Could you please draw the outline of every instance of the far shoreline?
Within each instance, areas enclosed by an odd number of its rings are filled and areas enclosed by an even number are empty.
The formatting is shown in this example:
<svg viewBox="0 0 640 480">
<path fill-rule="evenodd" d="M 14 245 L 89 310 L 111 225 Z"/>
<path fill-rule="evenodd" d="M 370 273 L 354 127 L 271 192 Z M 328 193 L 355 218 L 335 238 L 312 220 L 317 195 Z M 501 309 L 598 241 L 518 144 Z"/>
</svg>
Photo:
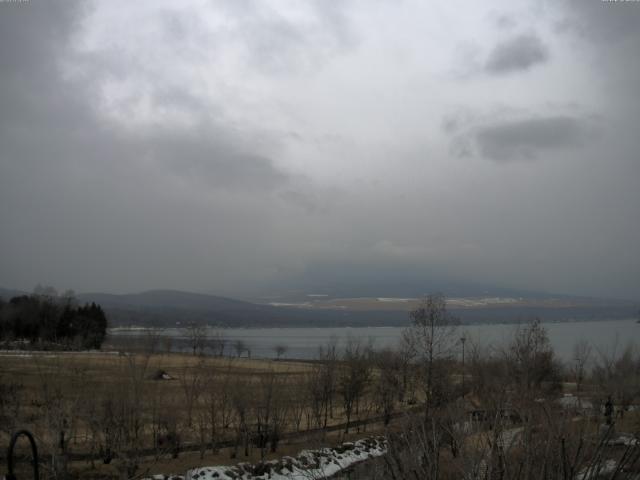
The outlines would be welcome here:
<svg viewBox="0 0 640 480">
<path fill-rule="evenodd" d="M 284 325 L 236 326 L 226 326 L 206 324 L 198 324 L 213 330 L 249 330 L 272 329 L 354 329 L 366 328 L 368 329 L 375 328 L 407 328 L 411 326 L 408 322 L 406 325 L 382 325 L 378 324 L 368 325 Z M 136 325 L 129 326 L 119 326 L 106 328 L 108 333 L 127 332 L 149 332 L 175 329 L 176 330 L 189 328 L 181 325 L 170 326 L 154 325 L 150 326 Z M 540 322 L 544 324 L 579 323 L 630 321 L 640 323 L 636 318 L 630 317 L 624 318 L 589 318 L 579 319 L 575 318 L 567 319 L 546 319 L 540 318 Z M 526 318 L 510 321 L 491 321 L 461 322 L 456 325 L 460 327 L 470 327 L 482 325 L 518 325 L 525 324 L 538 317 Z"/>
</svg>

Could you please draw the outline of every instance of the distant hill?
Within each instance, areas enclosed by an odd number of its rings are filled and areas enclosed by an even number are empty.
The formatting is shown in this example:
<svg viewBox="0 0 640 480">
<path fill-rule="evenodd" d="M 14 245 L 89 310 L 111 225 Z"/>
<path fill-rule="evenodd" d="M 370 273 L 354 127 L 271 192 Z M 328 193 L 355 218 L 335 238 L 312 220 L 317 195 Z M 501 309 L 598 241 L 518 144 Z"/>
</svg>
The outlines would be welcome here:
<svg viewBox="0 0 640 480">
<path fill-rule="evenodd" d="M 160 308 L 181 308 L 201 310 L 228 311 L 247 309 L 252 310 L 260 306 L 251 303 L 213 295 L 195 293 L 173 290 L 152 290 L 139 293 L 127 294 L 84 293 L 77 296 L 81 302 L 95 302 L 105 306 L 114 307 L 137 307 Z"/>
<path fill-rule="evenodd" d="M 107 315 L 110 326 L 168 326 L 184 325 L 191 322 L 206 324 L 217 324 L 229 327 L 287 327 L 390 326 L 405 326 L 409 324 L 407 305 L 394 307 L 369 301 L 366 307 L 354 308 L 338 304 L 319 307 L 315 304 L 308 307 L 294 306 L 276 306 L 237 300 L 219 296 L 172 290 L 152 290 L 133 294 L 84 293 L 77 296 L 79 303 L 94 302 L 102 306 Z M 574 301 L 566 301 L 566 296 L 559 300 L 523 299 L 515 305 L 492 305 L 473 307 L 450 306 L 449 310 L 464 323 L 502 323 L 517 322 L 538 317 L 544 321 L 586 320 L 628 318 L 634 318 L 639 307 L 630 302 L 606 301 L 574 297 Z M 0 296 L 6 300 L 14 296 L 28 293 L 9 289 L 0 289 Z"/>
<path fill-rule="evenodd" d="M 9 289 L 0 287 L 0 298 L 4 299 L 6 301 L 13 297 L 28 294 L 28 292 L 20 291 L 21 290 Z"/>
<path fill-rule="evenodd" d="M 236 300 L 219 296 L 171 290 L 154 290 L 140 293 L 119 295 L 99 293 L 90 293 L 78 295 L 79 302 L 95 302 L 105 308 L 112 326 L 125 325 L 155 325 L 168 326 L 183 325 L 190 322 L 222 325 L 232 327 L 314 326 L 329 326 L 403 324 L 407 322 L 407 312 L 347 312 L 340 310 L 317 310 L 279 307 Z"/>
</svg>

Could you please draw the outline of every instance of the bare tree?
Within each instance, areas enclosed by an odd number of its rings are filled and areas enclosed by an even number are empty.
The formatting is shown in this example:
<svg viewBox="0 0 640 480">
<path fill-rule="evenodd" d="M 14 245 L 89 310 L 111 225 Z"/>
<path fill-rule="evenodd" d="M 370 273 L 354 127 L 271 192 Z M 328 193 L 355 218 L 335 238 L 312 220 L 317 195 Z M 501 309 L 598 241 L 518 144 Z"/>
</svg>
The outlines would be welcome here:
<svg viewBox="0 0 640 480">
<path fill-rule="evenodd" d="M 224 356 L 224 353 L 227 342 L 224 333 L 221 328 L 217 327 L 213 331 L 209 338 L 208 343 L 213 352 L 214 355 L 220 357 Z"/>
<path fill-rule="evenodd" d="M 285 345 L 281 344 L 274 346 L 274 350 L 275 352 L 277 357 L 276 360 L 280 360 L 280 357 L 285 354 L 288 349 L 289 348 Z"/>
<path fill-rule="evenodd" d="M 378 374 L 375 380 L 374 387 L 374 391 L 376 406 L 383 413 L 385 426 L 389 424 L 397 400 L 399 396 L 398 392 L 402 387 L 402 367 L 399 354 L 391 350 L 384 350 L 374 355 L 374 363 Z"/>
<path fill-rule="evenodd" d="M 617 415 L 623 417 L 634 398 L 640 396 L 640 353 L 635 345 L 629 344 L 621 353 L 617 355 L 617 344 L 610 352 L 600 351 L 593 370 L 593 378 L 600 386 L 600 401 L 605 396 L 611 396 L 616 408 Z"/>
<path fill-rule="evenodd" d="M 163 335 L 164 329 L 157 327 L 151 327 L 145 330 L 144 341 L 144 349 L 146 353 L 151 354 L 155 354 L 159 349 L 160 345 Z"/>
<path fill-rule="evenodd" d="M 190 322 L 187 327 L 186 331 L 190 347 L 194 356 L 198 353 L 202 353 L 205 346 L 206 341 L 207 337 L 207 327 L 204 325 L 198 324 L 194 322 Z"/>
<path fill-rule="evenodd" d="M 228 428 L 231 415 L 232 406 L 231 401 L 232 394 L 231 389 L 232 386 L 231 381 L 232 377 L 229 364 L 226 371 L 220 373 L 208 367 L 203 386 L 203 394 L 200 398 L 203 408 L 201 409 L 208 432 L 208 436 L 213 454 L 218 451 L 218 444 L 223 431 Z"/>
<path fill-rule="evenodd" d="M 0 432 L 4 433 L 8 436 L 12 434 L 21 420 L 24 391 L 24 387 L 22 383 L 9 378 L 4 378 L 0 375 Z"/>
<path fill-rule="evenodd" d="M 49 286 L 40 284 L 38 284 L 34 287 L 33 294 L 36 296 L 42 297 L 50 299 L 54 299 L 58 298 L 58 292 L 53 286 Z"/>
<path fill-rule="evenodd" d="M 400 381 L 399 387 L 397 391 L 398 400 L 403 403 L 407 394 L 409 398 L 406 400 L 411 404 L 415 403 L 416 385 L 416 374 L 415 361 L 417 353 L 415 347 L 415 343 L 410 334 L 412 329 L 408 329 L 403 331 L 399 346 L 395 354 L 398 365 Z"/>
<path fill-rule="evenodd" d="M 256 388 L 252 410 L 255 428 L 253 435 L 256 446 L 260 449 L 261 455 L 261 459 L 264 460 L 267 446 L 270 446 L 271 452 L 275 452 L 283 429 L 286 418 L 287 410 L 287 403 L 285 400 L 286 391 L 283 384 L 282 376 L 277 375 L 272 371 L 260 376 L 260 381 Z"/>
<path fill-rule="evenodd" d="M 468 415 L 468 398 L 434 407 L 425 422 L 408 413 L 405 423 L 388 432 L 389 444 L 388 453 L 383 458 L 387 478 L 401 479 L 408 478 L 448 479 L 457 478 L 528 480 L 540 478 L 559 480 L 614 478 L 629 479 L 636 477 L 640 461 L 640 446 L 632 440 L 628 446 L 616 451 L 610 445 L 612 428 L 602 434 L 595 431 L 590 421 L 567 414 L 557 402 L 545 400 L 537 389 L 546 381 L 553 378 L 553 369 L 548 369 L 548 357 L 554 354 L 547 345 L 542 327 L 534 322 L 520 329 L 509 346 L 507 355 L 494 355 L 491 349 L 471 345 L 469 363 L 472 395 L 480 404 Z M 630 365 L 634 362 L 623 356 L 608 360 L 606 370 L 615 371 L 617 362 Z M 533 370 L 528 378 L 524 370 L 526 364 Z"/>
<path fill-rule="evenodd" d="M 184 398 L 184 406 L 187 417 L 187 427 L 191 428 L 193 424 L 193 412 L 202 391 L 202 385 L 204 380 L 203 376 L 204 372 L 204 360 L 200 360 L 192 367 L 185 365 L 179 373 L 179 380 Z"/>
<path fill-rule="evenodd" d="M 66 289 L 62 294 L 61 293 L 59 298 L 63 306 L 73 307 L 77 306 L 78 301 L 77 303 L 76 295 L 73 289 Z"/>
<path fill-rule="evenodd" d="M 504 356 L 500 355 L 493 355 L 490 347 L 470 342 L 467 357 L 467 365 L 469 386 L 474 396 L 481 398 L 488 411 L 494 412 L 502 410 L 507 402 L 507 387 L 510 381 L 509 373 L 507 363 Z"/>
<path fill-rule="evenodd" d="M 251 388 L 246 379 L 238 375 L 231 386 L 231 402 L 234 412 L 235 439 L 234 448 L 231 454 L 231 458 L 236 458 L 238 453 L 238 449 L 241 443 L 244 445 L 244 455 L 249 456 L 249 419 L 252 396 Z"/>
<path fill-rule="evenodd" d="M 149 421 L 149 426 L 151 430 L 152 440 L 156 452 L 155 455 L 157 461 L 163 452 L 162 438 L 163 438 L 163 417 L 162 413 L 167 410 L 166 405 L 163 401 L 165 397 L 159 394 L 159 382 L 155 381 L 147 389 L 148 395 Z"/>
<path fill-rule="evenodd" d="M 590 360 L 592 349 L 590 344 L 586 340 L 582 340 L 574 345 L 573 352 L 573 364 L 571 368 L 571 372 L 576 384 L 576 391 L 580 392 L 582 384 L 584 380 L 587 371 L 587 367 Z"/>
<path fill-rule="evenodd" d="M 345 433 L 349 433 L 350 422 L 353 414 L 358 414 L 361 400 L 371 375 L 371 365 L 368 356 L 368 351 L 357 341 L 350 339 L 347 343 L 343 357 L 343 361 L 339 373 L 338 381 L 339 391 L 342 397 L 345 416 L 346 420 Z"/>
<path fill-rule="evenodd" d="M 289 400 L 289 407 L 291 422 L 296 432 L 300 432 L 303 417 L 307 412 L 307 428 L 311 428 L 311 422 L 309 421 L 311 400 L 310 390 L 308 386 L 309 379 L 309 375 L 304 375 L 300 380 L 287 382 L 286 389 Z"/>
<path fill-rule="evenodd" d="M 434 387 L 438 386 L 437 378 L 442 378 L 442 372 L 436 370 L 440 364 L 436 361 L 449 357 L 457 340 L 456 331 L 457 321 L 448 314 L 446 307 L 446 297 L 442 294 L 431 294 L 422 298 L 417 308 L 409 313 L 412 323 L 409 333 L 406 337 L 412 344 L 415 351 L 420 358 L 425 368 L 424 380 L 425 384 L 425 405 L 427 414 L 431 406 L 440 393 Z"/>
<path fill-rule="evenodd" d="M 86 366 L 72 359 L 64 359 L 60 357 L 41 359 L 35 359 L 38 375 L 38 391 L 33 403 L 40 407 L 38 412 L 41 416 L 40 423 L 44 428 L 40 436 L 44 440 L 45 450 L 51 457 L 51 467 L 54 478 L 66 477 L 68 446 L 70 439 L 74 437 L 78 427 L 79 419 L 78 411 L 83 399 L 83 387 L 86 381 L 87 373 Z"/>
<path fill-rule="evenodd" d="M 169 335 L 164 335 L 162 338 L 162 346 L 164 350 L 164 353 L 168 355 L 169 354 L 171 353 L 173 345 L 173 340 L 171 336 Z"/>
<path fill-rule="evenodd" d="M 333 413 L 333 399 L 336 389 L 337 365 L 337 356 L 336 343 L 333 338 L 326 346 L 321 346 L 318 350 L 318 357 L 308 378 L 307 385 L 311 402 L 311 415 L 317 428 L 326 427 L 329 419 Z"/>
<path fill-rule="evenodd" d="M 116 368 L 117 372 L 116 380 L 101 393 L 102 400 L 99 405 L 96 429 L 101 430 L 102 442 L 101 450 L 105 464 L 115 459 L 117 468 L 121 479 L 125 480 L 133 477 L 138 469 L 142 452 L 144 431 L 146 426 L 145 409 L 147 402 L 146 395 L 148 391 L 146 384 L 149 356 L 143 355 L 126 354 L 120 356 L 117 360 Z"/>
<path fill-rule="evenodd" d="M 234 342 L 233 346 L 235 351 L 238 358 L 246 351 L 247 351 L 247 347 L 246 343 L 242 340 L 239 339 Z"/>
<path fill-rule="evenodd" d="M 322 420 L 323 416 L 323 412 L 325 404 L 323 384 L 323 372 L 321 366 L 315 365 L 310 373 L 307 375 L 305 385 L 308 392 L 309 404 L 307 419 L 307 429 L 311 429 L 312 425 L 318 428 L 323 426 Z"/>
<path fill-rule="evenodd" d="M 530 399 L 531 390 L 541 388 L 545 381 L 549 387 L 556 387 L 559 379 L 558 365 L 555 361 L 554 353 L 549 341 L 546 330 L 538 318 L 531 322 L 518 328 L 506 353 L 506 360 L 512 377 L 522 395 Z"/>
</svg>

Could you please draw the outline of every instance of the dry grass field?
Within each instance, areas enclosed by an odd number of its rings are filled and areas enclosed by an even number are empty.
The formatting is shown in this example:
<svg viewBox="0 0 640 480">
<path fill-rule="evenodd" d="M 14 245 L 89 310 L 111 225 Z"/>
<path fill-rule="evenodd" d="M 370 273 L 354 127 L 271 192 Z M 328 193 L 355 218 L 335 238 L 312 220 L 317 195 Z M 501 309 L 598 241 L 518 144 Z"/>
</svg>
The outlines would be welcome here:
<svg viewBox="0 0 640 480">
<path fill-rule="evenodd" d="M 322 411 L 317 397 L 314 404 L 312 383 L 321 372 L 313 362 L 204 357 L 181 354 L 126 354 L 115 352 L 78 353 L 11 352 L 0 354 L 0 383 L 14 388 L 3 395 L 0 414 L 4 420 L 0 435 L 0 445 L 7 445 L 10 430 L 25 428 L 34 433 L 42 456 L 52 459 L 57 454 L 66 453 L 66 471 L 82 478 L 112 478 L 149 473 L 177 473 L 196 466 L 254 461 L 295 454 L 302 449 L 338 443 L 362 435 L 361 429 L 370 433 L 382 430 L 382 423 L 355 428 L 346 436 L 342 428 L 332 431 L 316 432 L 316 427 L 338 425 L 346 420 L 338 396 L 332 393 L 328 412 Z M 377 415 L 373 397 L 362 400 L 351 421 Z M 55 470 L 54 461 L 45 460 L 44 464 Z"/>
</svg>

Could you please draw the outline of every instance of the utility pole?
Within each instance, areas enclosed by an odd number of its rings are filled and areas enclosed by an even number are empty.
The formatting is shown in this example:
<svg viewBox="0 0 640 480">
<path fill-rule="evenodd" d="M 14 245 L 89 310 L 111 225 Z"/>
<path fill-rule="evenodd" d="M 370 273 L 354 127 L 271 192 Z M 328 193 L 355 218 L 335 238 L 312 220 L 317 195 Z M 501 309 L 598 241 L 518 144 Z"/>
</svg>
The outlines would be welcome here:
<svg viewBox="0 0 640 480">
<path fill-rule="evenodd" d="M 462 345 L 462 395 L 464 399 L 465 393 L 465 347 L 466 337 L 463 335 L 460 339 L 460 341 Z"/>
</svg>

